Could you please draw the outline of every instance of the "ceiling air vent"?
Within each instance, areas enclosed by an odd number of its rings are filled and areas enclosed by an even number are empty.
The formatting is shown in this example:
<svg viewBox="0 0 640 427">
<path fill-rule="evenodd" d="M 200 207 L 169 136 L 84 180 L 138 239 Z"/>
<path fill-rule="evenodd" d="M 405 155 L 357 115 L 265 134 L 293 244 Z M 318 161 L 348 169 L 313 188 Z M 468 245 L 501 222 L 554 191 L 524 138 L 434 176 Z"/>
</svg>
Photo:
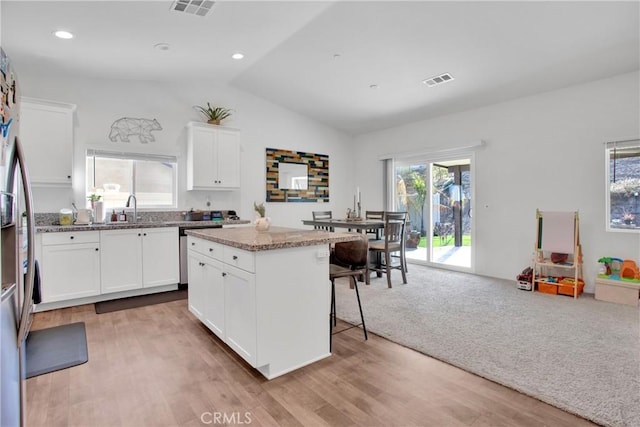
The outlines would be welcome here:
<svg viewBox="0 0 640 427">
<path fill-rule="evenodd" d="M 197 15 L 202 16 L 206 16 L 211 9 L 215 2 L 210 0 L 177 0 L 171 5 L 171 10 L 179 12 L 183 12 Z"/>
<path fill-rule="evenodd" d="M 430 87 L 440 84 L 448 82 L 454 80 L 454 78 L 448 73 L 444 73 L 444 74 L 423 80 L 423 83 Z"/>
</svg>

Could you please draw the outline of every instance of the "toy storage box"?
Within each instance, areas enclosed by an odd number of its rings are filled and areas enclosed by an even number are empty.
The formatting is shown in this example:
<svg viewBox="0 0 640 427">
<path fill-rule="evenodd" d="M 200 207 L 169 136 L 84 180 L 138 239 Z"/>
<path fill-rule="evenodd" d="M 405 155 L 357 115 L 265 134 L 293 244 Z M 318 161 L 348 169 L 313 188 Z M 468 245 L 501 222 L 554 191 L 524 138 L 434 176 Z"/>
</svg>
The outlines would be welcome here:
<svg viewBox="0 0 640 427">
<path fill-rule="evenodd" d="M 558 285 L 556 284 L 550 284 L 536 281 L 538 291 L 542 293 L 557 295 L 558 291 Z"/>
<path fill-rule="evenodd" d="M 558 284 L 558 294 L 572 296 L 574 296 L 574 286 L 575 280 L 572 278 L 562 278 Z M 584 287 L 584 283 L 583 279 L 578 278 L 578 283 L 577 296 L 582 295 Z"/>
<path fill-rule="evenodd" d="M 599 300 L 634 306 L 639 306 L 640 288 L 640 283 L 636 283 L 619 280 L 614 280 L 599 278 L 595 278 L 595 298 Z"/>
</svg>

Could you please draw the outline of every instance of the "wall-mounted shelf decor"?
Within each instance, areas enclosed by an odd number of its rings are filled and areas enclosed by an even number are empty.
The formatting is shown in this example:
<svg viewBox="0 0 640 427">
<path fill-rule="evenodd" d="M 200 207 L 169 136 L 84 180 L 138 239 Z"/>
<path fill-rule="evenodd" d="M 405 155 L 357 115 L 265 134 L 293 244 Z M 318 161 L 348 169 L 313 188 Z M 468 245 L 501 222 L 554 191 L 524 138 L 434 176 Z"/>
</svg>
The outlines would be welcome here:
<svg viewBox="0 0 640 427">
<path fill-rule="evenodd" d="M 329 155 L 319 154 L 270 148 L 266 148 L 266 202 L 329 202 Z"/>
</svg>

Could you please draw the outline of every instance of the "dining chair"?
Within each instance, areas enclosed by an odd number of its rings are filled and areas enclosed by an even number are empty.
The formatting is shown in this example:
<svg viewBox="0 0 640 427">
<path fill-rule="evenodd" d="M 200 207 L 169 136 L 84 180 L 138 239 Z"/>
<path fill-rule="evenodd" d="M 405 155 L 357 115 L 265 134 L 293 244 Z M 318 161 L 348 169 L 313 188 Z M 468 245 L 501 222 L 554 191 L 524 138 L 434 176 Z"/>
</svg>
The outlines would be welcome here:
<svg viewBox="0 0 640 427">
<path fill-rule="evenodd" d="M 384 211 L 365 211 L 365 220 L 378 220 L 382 221 L 384 218 Z M 366 229 L 364 234 L 372 235 L 374 240 L 378 240 L 381 239 L 381 228 L 375 228 L 373 229 Z"/>
<path fill-rule="evenodd" d="M 315 220 L 319 220 L 332 219 L 332 211 L 313 211 L 312 214 L 314 222 Z M 334 227 L 330 226 L 320 225 L 316 225 L 313 229 L 320 230 L 330 231 L 332 232 L 334 231 Z"/>
<path fill-rule="evenodd" d="M 336 243 L 331 257 L 330 268 L 331 294 L 330 329 L 330 336 L 331 338 L 333 328 L 336 324 L 335 282 L 336 278 L 349 277 L 351 287 L 355 289 L 365 340 L 368 339 L 358 287 L 358 278 L 365 275 L 367 269 L 368 259 L 368 240 L 364 234 L 358 234 L 358 240 Z M 359 326 L 359 324 L 339 331 L 339 332 Z M 332 340 L 330 337 L 330 349 L 331 351 Z"/>
<path fill-rule="evenodd" d="M 383 237 L 381 240 L 369 242 L 369 251 L 376 255 L 374 259 L 380 259 L 380 264 L 368 265 L 367 278 L 369 277 L 369 271 L 375 271 L 379 273 L 385 273 L 387 277 L 388 288 L 392 288 L 391 279 L 391 271 L 398 268 L 402 274 L 403 283 L 407 284 L 406 275 L 405 236 L 405 231 L 407 216 L 407 212 L 384 212 L 384 224 Z M 400 252 L 398 256 L 399 264 L 392 264 L 392 254 Z"/>
</svg>

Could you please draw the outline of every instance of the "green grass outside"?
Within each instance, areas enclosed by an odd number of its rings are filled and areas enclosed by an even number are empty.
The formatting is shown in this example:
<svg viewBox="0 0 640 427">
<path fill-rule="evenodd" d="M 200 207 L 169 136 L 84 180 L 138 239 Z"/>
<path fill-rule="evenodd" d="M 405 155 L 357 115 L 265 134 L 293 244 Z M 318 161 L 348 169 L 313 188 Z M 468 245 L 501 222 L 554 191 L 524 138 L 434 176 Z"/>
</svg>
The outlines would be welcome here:
<svg viewBox="0 0 640 427">
<path fill-rule="evenodd" d="M 433 247 L 454 246 L 454 236 L 450 235 L 442 239 L 438 236 L 433 236 Z M 462 246 L 471 246 L 471 236 L 465 233 L 462 237 Z M 418 247 L 425 248 L 426 246 L 426 237 L 421 237 Z"/>
</svg>

